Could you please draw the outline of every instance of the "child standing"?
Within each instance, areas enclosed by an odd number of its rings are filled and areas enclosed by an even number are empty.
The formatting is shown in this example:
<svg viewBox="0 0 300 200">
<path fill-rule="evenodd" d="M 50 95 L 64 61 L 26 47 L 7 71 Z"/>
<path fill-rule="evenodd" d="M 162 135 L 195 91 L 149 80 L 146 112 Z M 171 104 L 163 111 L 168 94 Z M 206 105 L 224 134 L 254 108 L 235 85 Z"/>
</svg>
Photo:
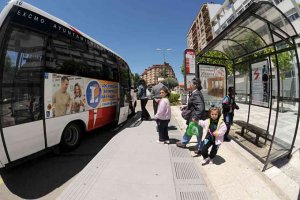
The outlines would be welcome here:
<svg viewBox="0 0 300 200">
<path fill-rule="evenodd" d="M 160 90 L 160 96 L 161 98 L 158 104 L 158 107 L 157 112 L 155 115 L 155 117 L 157 124 L 159 135 L 159 140 L 156 142 L 164 144 L 162 143 L 168 144 L 170 143 L 168 133 L 168 124 L 170 120 L 171 116 L 171 110 L 170 103 L 168 98 L 170 94 L 169 93 L 168 89 L 166 87 L 162 87 Z"/>
<path fill-rule="evenodd" d="M 203 161 L 202 165 L 208 164 L 212 162 L 217 153 L 218 149 L 223 141 L 224 139 L 224 135 L 227 129 L 226 125 L 223 120 L 221 116 L 221 109 L 213 106 L 209 110 L 209 118 L 206 120 L 200 120 L 199 123 L 200 126 L 204 128 L 203 133 L 206 133 L 206 136 L 204 140 L 204 144 L 202 150 Z M 208 153 L 208 148 L 209 150 L 210 146 L 212 146 L 210 153 Z"/>
</svg>

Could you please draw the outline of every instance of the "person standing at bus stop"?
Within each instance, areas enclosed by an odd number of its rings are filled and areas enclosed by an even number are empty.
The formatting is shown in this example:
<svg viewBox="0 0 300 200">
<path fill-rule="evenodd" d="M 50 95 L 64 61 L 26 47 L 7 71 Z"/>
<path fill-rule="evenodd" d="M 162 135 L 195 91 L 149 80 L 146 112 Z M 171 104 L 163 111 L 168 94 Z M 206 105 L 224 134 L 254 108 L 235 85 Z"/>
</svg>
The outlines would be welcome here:
<svg viewBox="0 0 300 200">
<path fill-rule="evenodd" d="M 150 120 L 151 118 L 149 113 L 146 108 L 147 102 L 148 102 L 148 98 L 146 92 L 147 88 L 145 80 L 141 79 L 140 78 L 138 89 L 138 93 L 137 93 L 141 103 L 141 107 L 142 113 L 141 120 Z"/>
<path fill-rule="evenodd" d="M 201 82 L 199 78 L 193 78 L 191 83 L 192 91 L 190 98 L 188 100 L 188 110 L 192 110 L 192 112 L 190 118 L 186 121 L 187 127 L 191 121 L 195 121 L 196 122 L 201 119 L 204 119 L 206 115 L 205 110 L 205 106 L 203 94 L 201 93 L 202 85 L 201 87 Z M 177 142 L 176 144 L 177 146 L 182 148 L 186 148 L 186 146 L 189 142 L 192 136 L 187 135 L 187 132 L 188 126 L 183 136 L 181 141 Z M 199 134 L 197 137 L 198 146 L 197 144 L 197 150 L 195 150 L 195 154 L 201 154 L 202 148 L 202 141 L 203 129 L 200 125 L 199 130 Z"/>
<path fill-rule="evenodd" d="M 233 122 L 234 112 L 235 109 L 239 110 L 239 106 L 235 103 L 234 97 L 235 99 L 235 91 L 234 87 L 229 87 L 228 90 L 229 94 L 224 97 L 222 102 L 223 116 L 224 122 L 226 123 L 227 129 L 227 130 L 224 136 L 224 141 L 230 141 L 230 139 L 228 136 L 230 129 L 231 126 Z"/>
<path fill-rule="evenodd" d="M 156 85 L 152 87 L 152 91 L 151 91 L 153 98 L 153 102 L 154 116 L 157 112 L 159 100 L 161 99 L 160 93 L 160 90 L 163 88 L 167 90 L 169 89 L 163 84 L 161 78 L 159 81 L 158 79 L 158 84 L 156 84 Z"/>
<path fill-rule="evenodd" d="M 70 111 L 71 103 L 71 99 L 70 95 L 67 91 L 69 85 L 69 81 L 68 77 L 64 76 L 61 78 L 61 82 L 60 89 L 54 93 L 52 98 L 53 108 L 53 116 L 55 117 L 62 116 L 68 113 L 67 112 L 69 109 Z"/>
</svg>

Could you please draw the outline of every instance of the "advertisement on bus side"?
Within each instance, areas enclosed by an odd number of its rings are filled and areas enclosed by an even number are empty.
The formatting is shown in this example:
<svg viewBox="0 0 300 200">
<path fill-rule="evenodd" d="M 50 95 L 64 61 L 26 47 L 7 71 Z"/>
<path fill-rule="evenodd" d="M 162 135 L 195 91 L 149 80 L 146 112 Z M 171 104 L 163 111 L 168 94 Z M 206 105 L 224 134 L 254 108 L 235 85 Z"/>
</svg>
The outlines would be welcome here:
<svg viewBox="0 0 300 200">
<path fill-rule="evenodd" d="M 118 83 L 110 81 L 98 80 L 93 79 L 67 75 L 51 73 L 45 73 L 45 117 L 48 118 L 55 117 L 87 111 L 93 109 L 103 108 L 117 105 L 119 85 Z"/>
</svg>

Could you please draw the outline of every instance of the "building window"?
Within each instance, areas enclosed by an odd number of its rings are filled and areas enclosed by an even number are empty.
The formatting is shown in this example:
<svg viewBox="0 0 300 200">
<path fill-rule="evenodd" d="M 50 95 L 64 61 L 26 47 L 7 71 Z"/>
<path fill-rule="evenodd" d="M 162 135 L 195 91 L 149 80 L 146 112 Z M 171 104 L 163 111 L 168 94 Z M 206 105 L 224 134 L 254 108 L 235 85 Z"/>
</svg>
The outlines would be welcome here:
<svg viewBox="0 0 300 200">
<path fill-rule="evenodd" d="M 277 5 L 283 1 L 284 0 L 274 0 L 274 3 Z"/>
<path fill-rule="evenodd" d="M 297 13 L 295 13 L 289 16 L 288 17 L 291 22 L 292 22 L 299 18 L 299 14 Z"/>
</svg>

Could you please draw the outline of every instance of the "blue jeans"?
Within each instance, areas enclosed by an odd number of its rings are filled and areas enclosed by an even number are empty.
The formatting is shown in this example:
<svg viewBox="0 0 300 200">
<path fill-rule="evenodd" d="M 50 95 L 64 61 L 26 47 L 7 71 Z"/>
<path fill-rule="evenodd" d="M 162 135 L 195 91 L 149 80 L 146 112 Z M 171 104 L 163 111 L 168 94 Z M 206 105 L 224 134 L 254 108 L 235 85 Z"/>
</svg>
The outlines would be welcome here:
<svg viewBox="0 0 300 200">
<path fill-rule="evenodd" d="M 197 137 L 197 143 L 198 141 L 197 149 L 201 151 L 202 149 L 203 144 L 202 141 L 203 129 L 200 125 L 199 127 L 199 135 Z M 185 133 L 188 131 L 186 131 L 182 138 L 181 143 L 186 145 L 187 144 L 188 144 L 190 140 L 192 137 L 193 136 L 189 136 Z"/>
<path fill-rule="evenodd" d="M 223 118 L 227 128 L 226 132 L 224 136 L 225 138 L 227 137 L 230 130 L 231 126 L 233 123 L 233 119 L 234 115 L 232 111 L 231 113 L 229 113 L 223 114 Z"/>
</svg>

